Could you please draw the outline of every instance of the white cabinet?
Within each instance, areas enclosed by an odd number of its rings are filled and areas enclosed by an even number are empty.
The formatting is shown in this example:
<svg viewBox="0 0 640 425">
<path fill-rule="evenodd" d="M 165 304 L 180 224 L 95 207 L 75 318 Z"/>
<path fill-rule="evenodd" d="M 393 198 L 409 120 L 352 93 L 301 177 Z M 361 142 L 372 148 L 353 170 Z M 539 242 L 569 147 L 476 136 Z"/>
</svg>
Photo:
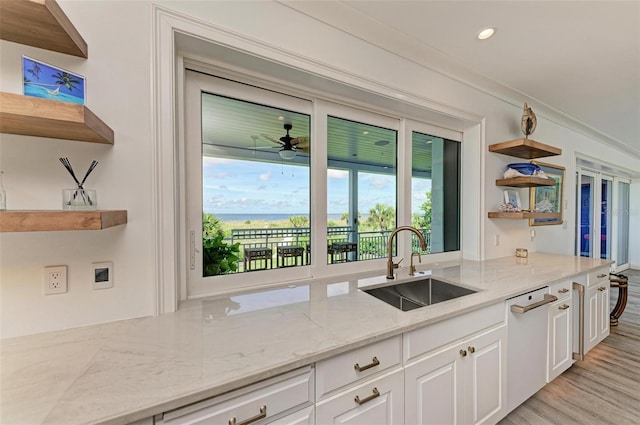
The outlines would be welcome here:
<svg viewBox="0 0 640 425">
<path fill-rule="evenodd" d="M 602 284 L 588 287 L 585 296 L 585 354 L 605 338 L 609 333 L 609 298 L 610 290 L 608 284 Z"/>
<path fill-rule="evenodd" d="M 609 335 L 610 288 L 608 278 L 608 269 L 600 269 L 588 274 L 588 284 L 585 295 L 585 310 L 584 314 L 585 332 L 585 354 L 605 338 Z"/>
<path fill-rule="evenodd" d="M 464 338 L 427 353 L 421 357 L 414 357 L 411 362 L 405 364 L 405 419 L 407 424 L 470 424 L 495 423 L 506 414 L 506 342 L 506 327 L 503 322 L 477 334 Z M 475 330 L 483 329 L 483 324 L 494 322 L 493 308 L 489 307 L 484 311 L 476 311 L 471 317 L 467 317 L 467 323 L 471 324 L 468 319 L 475 319 Z M 415 338 L 416 334 L 413 332 L 406 335 L 405 348 Z M 447 321 L 437 325 L 446 326 L 452 324 Z M 454 334 L 457 328 L 449 327 Z M 503 305 L 497 307 L 502 311 Z"/>
<path fill-rule="evenodd" d="M 547 377 L 546 381 L 550 382 L 571 366 L 573 362 L 572 352 L 573 324 L 573 317 L 572 313 L 573 305 L 573 301 L 571 297 L 571 289 L 572 285 L 570 281 L 565 281 L 550 287 L 550 293 L 558 297 L 559 300 L 549 305 L 548 316 L 548 342 L 547 365 Z"/>
<path fill-rule="evenodd" d="M 309 406 L 309 407 L 299 410 L 284 417 L 280 419 L 275 420 L 268 423 L 271 425 L 315 425 L 315 412 L 313 406 Z"/>
<path fill-rule="evenodd" d="M 313 423 L 313 409 L 309 410 L 313 402 L 313 371 L 311 367 L 304 367 L 214 398 L 209 399 L 174 410 L 166 412 L 157 417 L 156 424 L 169 424 L 173 425 L 184 424 L 247 424 L 260 421 L 261 424 L 275 423 L 282 424 L 294 424 Z"/>
<path fill-rule="evenodd" d="M 316 423 L 320 425 L 327 424 L 352 424 L 373 425 L 404 424 L 404 371 L 400 366 L 394 370 L 377 377 L 367 379 L 348 389 L 326 398 L 316 404 Z"/>
</svg>

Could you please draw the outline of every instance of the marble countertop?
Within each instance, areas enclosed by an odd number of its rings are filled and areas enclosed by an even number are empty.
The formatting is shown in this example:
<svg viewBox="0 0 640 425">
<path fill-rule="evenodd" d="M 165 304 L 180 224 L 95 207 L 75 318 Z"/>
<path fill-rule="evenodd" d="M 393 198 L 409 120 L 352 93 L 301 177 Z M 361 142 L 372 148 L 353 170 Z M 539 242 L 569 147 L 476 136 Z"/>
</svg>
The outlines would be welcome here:
<svg viewBox="0 0 640 425">
<path fill-rule="evenodd" d="M 530 290 L 610 264 L 607 260 L 537 253 L 531 253 L 524 264 L 513 256 L 481 262 L 465 260 L 421 265 L 418 270 L 443 280 L 477 289 L 477 293 L 405 313 L 363 292 L 359 288 L 387 283 L 383 272 L 375 276 L 336 281 L 321 280 L 248 293 L 189 301 L 174 313 L 2 340 L 0 347 L 0 424 L 44 424 L 127 423 L 231 390 L 285 372 L 375 341 L 489 305 Z M 404 275 L 396 280 L 414 279 Z"/>
</svg>

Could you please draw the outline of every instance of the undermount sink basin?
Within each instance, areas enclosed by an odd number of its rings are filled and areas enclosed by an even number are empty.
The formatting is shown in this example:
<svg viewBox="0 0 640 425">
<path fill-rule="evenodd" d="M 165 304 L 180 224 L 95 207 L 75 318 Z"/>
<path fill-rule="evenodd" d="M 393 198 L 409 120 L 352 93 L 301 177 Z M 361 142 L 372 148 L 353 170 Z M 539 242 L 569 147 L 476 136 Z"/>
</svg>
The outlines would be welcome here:
<svg viewBox="0 0 640 425">
<path fill-rule="evenodd" d="M 363 290 L 363 291 L 403 311 L 409 311 L 418 308 L 457 298 L 463 296 L 475 293 L 477 291 L 455 285 L 432 278 L 425 278 L 402 283 Z"/>
</svg>

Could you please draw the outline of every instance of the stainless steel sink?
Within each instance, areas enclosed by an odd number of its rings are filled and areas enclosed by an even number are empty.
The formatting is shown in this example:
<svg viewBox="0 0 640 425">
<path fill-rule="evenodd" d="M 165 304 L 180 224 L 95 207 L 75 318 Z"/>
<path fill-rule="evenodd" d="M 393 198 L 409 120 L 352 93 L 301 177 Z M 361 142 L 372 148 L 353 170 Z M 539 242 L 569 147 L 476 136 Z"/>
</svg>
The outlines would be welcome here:
<svg viewBox="0 0 640 425">
<path fill-rule="evenodd" d="M 449 300 L 475 293 L 477 291 L 455 285 L 432 278 L 423 278 L 402 283 L 369 289 L 364 289 L 363 291 L 403 311 L 407 311 Z"/>
</svg>

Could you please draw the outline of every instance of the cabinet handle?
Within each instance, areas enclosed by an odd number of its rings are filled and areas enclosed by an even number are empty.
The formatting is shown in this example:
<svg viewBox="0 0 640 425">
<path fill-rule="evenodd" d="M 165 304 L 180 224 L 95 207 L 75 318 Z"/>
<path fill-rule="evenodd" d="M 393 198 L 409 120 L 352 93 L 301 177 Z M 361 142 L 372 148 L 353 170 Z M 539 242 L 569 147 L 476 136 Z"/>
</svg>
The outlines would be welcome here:
<svg viewBox="0 0 640 425">
<path fill-rule="evenodd" d="M 376 356 L 374 356 L 371 363 L 363 366 L 359 366 L 358 362 L 354 365 L 354 369 L 359 372 L 361 372 L 379 365 L 380 363 Z"/>
<path fill-rule="evenodd" d="M 462 349 L 459 352 L 462 357 L 466 357 L 467 355 L 467 351 Z"/>
<path fill-rule="evenodd" d="M 599 279 L 603 278 L 607 276 L 607 274 L 600 274 L 598 275 L 597 276 L 598 280 Z"/>
<path fill-rule="evenodd" d="M 468 347 L 468 352 L 472 354 L 475 352 L 475 347 L 471 346 Z"/>
<path fill-rule="evenodd" d="M 264 405 L 260 407 L 260 413 L 257 415 L 240 422 L 237 422 L 235 416 L 229 419 L 229 425 L 247 425 L 257 421 L 266 417 L 267 415 L 267 407 L 268 406 Z"/>
<path fill-rule="evenodd" d="M 563 288 L 557 291 L 560 293 L 565 293 L 569 292 L 569 289 L 565 288 Z"/>
<path fill-rule="evenodd" d="M 380 393 L 376 387 L 374 387 L 371 395 L 363 399 L 362 399 L 357 395 L 355 396 L 354 401 L 359 405 L 361 405 L 370 401 L 380 396 Z"/>
<path fill-rule="evenodd" d="M 511 305 L 510 310 L 514 313 L 523 314 L 529 311 L 547 304 L 557 301 L 558 299 L 557 297 L 550 294 L 543 294 L 543 300 L 538 302 L 533 303 L 526 306 Z"/>
<path fill-rule="evenodd" d="M 561 310 L 565 310 L 569 308 L 570 308 L 570 306 L 566 304 L 562 304 L 564 305 L 557 307 Z"/>
<path fill-rule="evenodd" d="M 604 291 L 607 289 L 604 287 L 598 287 L 598 291 Z"/>
</svg>

